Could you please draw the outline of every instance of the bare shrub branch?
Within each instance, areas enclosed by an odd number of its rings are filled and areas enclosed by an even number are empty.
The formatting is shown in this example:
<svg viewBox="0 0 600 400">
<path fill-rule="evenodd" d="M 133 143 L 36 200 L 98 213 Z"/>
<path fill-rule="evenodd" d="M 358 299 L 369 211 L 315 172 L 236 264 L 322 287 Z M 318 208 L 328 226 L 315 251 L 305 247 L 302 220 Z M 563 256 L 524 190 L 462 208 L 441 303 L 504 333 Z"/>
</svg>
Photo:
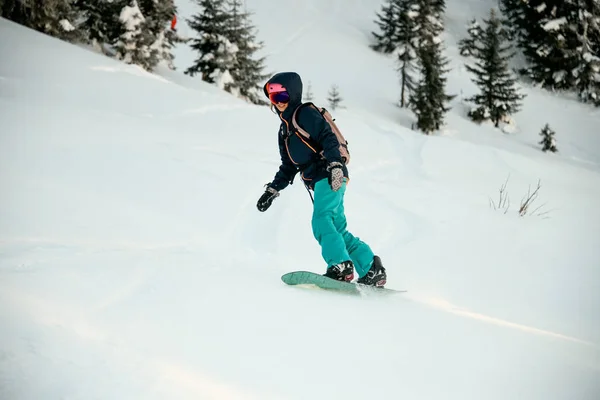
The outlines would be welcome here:
<svg viewBox="0 0 600 400">
<path fill-rule="evenodd" d="M 546 218 L 550 211 L 543 210 L 547 203 L 538 206 L 532 210 L 533 204 L 539 196 L 539 192 L 541 187 L 541 181 L 539 178 L 536 187 L 533 192 L 530 184 L 527 194 L 522 199 L 517 213 L 522 217 L 526 215 L 537 216 Z M 489 206 L 495 210 L 502 210 L 505 215 L 510 208 L 510 198 L 508 194 L 507 187 L 510 176 L 510 173 L 506 180 L 500 188 L 498 195 L 498 199 L 495 201 L 489 196 Z"/>
<path fill-rule="evenodd" d="M 506 214 L 510 206 L 510 200 L 508 195 L 507 188 L 508 181 L 510 177 L 510 173 L 506 180 L 499 190 L 498 200 L 497 205 L 490 197 L 489 200 L 490 206 L 494 208 L 494 210 L 504 210 L 504 214 Z"/>
<path fill-rule="evenodd" d="M 530 207 L 533 203 L 539 196 L 539 191 L 541 187 L 541 182 L 539 179 L 536 189 L 531 193 L 531 185 L 529 188 L 526 196 L 522 198 L 521 204 L 519 210 L 519 216 L 525 216 L 528 212 Z M 536 210 L 537 211 L 539 210 L 539 206 Z"/>
</svg>

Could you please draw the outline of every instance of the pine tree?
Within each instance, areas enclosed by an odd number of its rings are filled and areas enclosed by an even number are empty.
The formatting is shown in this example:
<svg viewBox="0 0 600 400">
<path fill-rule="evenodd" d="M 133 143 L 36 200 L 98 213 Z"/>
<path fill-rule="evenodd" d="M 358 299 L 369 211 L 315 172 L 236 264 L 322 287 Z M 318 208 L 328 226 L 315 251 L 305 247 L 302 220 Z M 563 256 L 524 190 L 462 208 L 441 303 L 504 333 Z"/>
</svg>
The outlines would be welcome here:
<svg viewBox="0 0 600 400">
<path fill-rule="evenodd" d="M 394 37 L 395 37 L 397 26 L 396 27 L 397 0 L 386 0 L 386 3 L 381 7 L 381 12 L 376 14 L 379 20 L 375 22 L 378 26 L 381 33 L 372 32 L 372 34 L 375 39 L 376 43 L 370 46 L 376 51 L 388 54 L 393 52 L 396 46 Z"/>
<path fill-rule="evenodd" d="M 433 12 L 439 15 L 443 15 L 444 14 L 446 9 L 445 0 L 431 0 L 431 6 L 433 10 Z"/>
<path fill-rule="evenodd" d="M 156 7 L 157 0 L 137 0 L 140 11 L 146 18 L 154 14 Z"/>
<path fill-rule="evenodd" d="M 307 83 L 307 87 L 303 94 L 304 100 L 302 101 L 307 102 L 312 102 L 314 98 L 314 95 L 312 91 L 312 85 L 310 81 Z"/>
<path fill-rule="evenodd" d="M 576 90 L 582 101 L 599 104 L 598 74 L 600 51 L 600 3 L 596 0 L 501 0 L 503 12 L 510 21 L 511 29 L 515 32 L 519 46 L 526 58 L 529 65 L 520 72 L 545 88 L 552 90 Z"/>
<path fill-rule="evenodd" d="M 479 39 L 481 35 L 481 27 L 476 19 L 472 19 L 469 24 L 467 29 L 468 33 L 468 37 L 463 39 L 459 41 L 460 54 L 465 57 L 472 56 L 476 46 L 476 44 Z"/>
<path fill-rule="evenodd" d="M 530 0 L 525 7 L 525 15 L 526 19 L 525 34 L 520 44 L 529 63 L 529 67 L 521 70 L 535 82 L 540 83 L 543 87 L 554 90 L 567 90 L 573 88 L 575 79 L 570 72 L 577 67 L 577 60 L 566 55 L 573 39 L 564 33 L 568 15 L 575 11 L 572 4 L 568 1 L 560 0 Z"/>
<path fill-rule="evenodd" d="M 227 21 L 230 17 L 225 13 L 223 0 L 196 0 L 200 6 L 202 11 L 198 14 L 193 16 L 188 22 L 189 26 L 197 32 L 197 37 L 191 40 L 191 47 L 198 52 L 198 57 L 192 66 L 183 73 L 193 76 L 200 73 L 203 80 L 210 83 L 221 82 L 226 84 L 235 60 L 235 54 L 238 50 L 224 35 L 226 28 Z"/>
<path fill-rule="evenodd" d="M 396 51 L 398 63 L 397 71 L 399 72 L 401 85 L 400 106 L 404 107 L 408 105 L 408 101 L 415 88 L 415 82 L 413 76 L 416 68 L 415 63 L 417 58 L 418 46 L 416 27 L 416 23 L 414 17 L 418 12 L 418 7 L 414 4 L 414 0 L 397 0 L 396 22 L 397 30 L 393 39 L 397 46 Z"/>
<path fill-rule="evenodd" d="M 445 74 L 448 61 L 442 54 L 442 42 L 439 36 L 443 30 L 443 25 L 440 14 L 435 11 L 433 0 L 419 0 L 418 16 L 416 17 L 418 37 L 417 39 L 419 64 L 421 78 L 410 100 L 411 107 L 417 117 L 417 128 L 427 134 L 440 129 L 444 121 L 444 117 L 449 108 L 444 104 L 454 98 L 445 92 L 446 79 Z"/>
<path fill-rule="evenodd" d="M 558 151 L 556 146 L 555 133 L 549 126 L 547 123 L 540 133 L 540 136 L 542 136 L 542 140 L 538 143 L 542 145 L 542 151 L 545 152 L 549 151 L 554 153 Z"/>
<path fill-rule="evenodd" d="M 558 51 L 557 43 L 544 27 L 543 20 L 547 22 L 550 14 L 556 12 L 556 8 L 553 8 L 551 4 L 546 4 L 546 0 L 500 0 L 500 9 L 504 16 L 503 22 L 506 26 L 511 39 L 515 40 L 530 65 L 526 68 L 521 69 L 520 73 L 529 77 L 535 82 L 541 83 L 547 87 L 552 87 L 552 79 L 548 80 L 543 74 L 544 69 L 543 65 L 546 59 L 550 57 L 550 53 Z"/>
<path fill-rule="evenodd" d="M 237 50 L 234 55 L 235 59 L 229 72 L 230 78 L 223 86 L 225 90 L 237 96 L 247 100 L 255 104 L 267 104 L 263 98 L 262 89 L 262 83 L 268 76 L 263 73 L 265 57 L 255 58 L 255 53 L 262 48 L 263 42 L 256 42 L 255 30 L 250 21 L 251 14 L 242 9 L 242 4 L 240 0 L 229 0 L 229 9 L 227 13 L 229 17 L 226 22 L 226 26 L 225 34 L 228 40 Z"/>
<path fill-rule="evenodd" d="M 340 95 L 338 86 L 334 84 L 329 91 L 327 100 L 329 105 L 329 108 L 333 111 L 337 109 L 342 101 L 343 100 Z"/>
<path fill-rule="evenodd" d="M 129 4 L 129 0 L 77 0 L 75 7 L 80 10 L 82 16 L 81 29 L 85 31 L 87 41 L 94 47 L 106 54 L 110 53 L 108 47 L 117 42 L 124 29 L 119 19 L 120 13 L 123 8 Z"/>
<path fill-rule="evenodd" d="M 24 13 L 24 8 L 20 0 L 4 0 L 0 7 L 0 16 L 2 17 L 23 25 L 26 25 L 26 17 Z"/>
<path fill-rule="evenodd" d="M 129 64 L 134 64 L 140 66 L 148 71 L 152 71 L 158 62 L 158 50 L 152 47 L 155 39 L 148 27 L 148 22 L 144 17 L 139 8 L 137 1 L 133 0 L 130 4 L 122 9 L 119 16 L 119 19 L 122 25 L 122 31 L 115 45 L 116 57 L 121 60 Z"/>
<path fill-rule="evenodd" d="M 511 29 L 519 46 L 528 62 L 528 66 L 519 72 L 543 87 L 552 90 L 568 90 L 573 88 L 575 84 L 575 78 L 571 72 L 578 66 L 577 58 L 569 56 L 576 41 L 571 33 L 566 29 L 572 16 L 582 8 L 577 4 L 580 0 L 502 0 L 502 10 L 511 23 Z"/>
<path fill-rule="evenodd" d="M 411 107 L 417 116 L 417 128 L 428 134 L 440 129 L 443 124 L 445 114 L 451 109 L 445 105 L 456 96 L 445 94 L 445 86 L 447 78 L 443 75 L 448 71 L 444 68 L 448 65 L 448 60 L 443 57 L 441 53 L 441 46 L 438 44 L 429 44 L 424 46 L 420 51 L 419 59 L 421 78 L 410 100 Z"/>
<path fill-rule="evenodd" d="M 499 7 L 503 17 L 502 19 L 502 23 L 507 33 L 509 41 L 516 40 L 521 42 L 525 35 L 526 25 L 525 11 L 526 9 L 526 3 L 521 0 L 499 0 Z"/>
<path fill-rule="evenodd" d="M 567 19 L 567 23 L 563 27 L 562 34 L 572 40 L 564 54 L 570 60 L 567 64 L 577 66 L 570 72 L 574 79 L 574 85 L 579 97 L 582 102 L 588 102 L 600 107 L 600 2 L 587 2 L 583 0 L 566 0 L 573 1 L 577 5 Z"/>
<path fill-rule="evenodd" d="M 170 23 L 177 10 L 173 0 L 138 0 L 139 6 L 142 13 L 144 15 L 145 21 L 143 29 L 148 30 L 154 38 L 152 48 L 156 50 L 159 62 L 163 60 L 170 69 L 175 69 L 173 62 L 174 58 L 172 50 L 176 43 L 180 41 L 175 32 L 170 29 Z"/>
<path fill-rule="evenodd" d="M 477 61 L 475 66 L 466 66 L 467 70 L 475 75 L 474 81 L 480 89 L 480 93 L 469 99 L 479 106 L 468 114 L 474 121 L 480 122 L 490 118 L 498 128 L 500 121 L 520 110 L 520 102 L 525 96 L 520 94 L 515 86 L 516 80 L 512 75 L 507 64 L 512 56 L 510 44 L 506 44 L 506 36 L 503 32 L 501 22 L 498 18 L 494 9 L 491 9 L 489 19 L 483 21 L 486 25 L 481 35 L 481 45 L 475 48 L 474 55 Z"/>
<path fill-rule="evenodd" d="M 426 47 L 433 43 L 441 43 L 441 35 L 444 29 L 442 18 L 443 14 L 437 11 L 436 0 L 412 0 L 411 15 L 414 20 L 415 25 L 414 29 L 416 33 L 414 44 L 416 48 Z"/>
<path fill-rule="evenodd" d="M 2 15 L 13 21 L 41 32 L 61 39 L 73 42 L 82 40 L 83 36 L 82 31 L 78 29 L 77 22 L 79 18 L 79 12 L 72 4 L 75 0 L 7 0 L 2 6 Z"/>
</svg>

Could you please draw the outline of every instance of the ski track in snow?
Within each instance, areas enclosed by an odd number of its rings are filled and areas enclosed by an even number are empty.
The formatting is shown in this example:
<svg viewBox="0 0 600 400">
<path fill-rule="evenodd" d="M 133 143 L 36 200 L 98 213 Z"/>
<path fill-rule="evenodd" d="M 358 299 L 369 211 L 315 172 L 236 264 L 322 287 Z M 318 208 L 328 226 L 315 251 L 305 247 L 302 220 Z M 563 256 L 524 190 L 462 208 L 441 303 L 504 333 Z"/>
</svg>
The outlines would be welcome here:
<svg viewBox="0 0 600 400">
<path fill-rule="evenodd" d="M 414 136 L 410 138 L 403 138 L 400 132 L 394 130 L 386 127 L 369 124 L 373 130 L 387 136 L 396 151 L 396 159 L 400 160 L 406 169 L 414 174 L 414 176 L 421 180 L 426 180 L 429 178 L 423 168 L 423 160 L 422 153 L 426 143 L 425 139 Z"/>
<path fill-rule="evenodd" d="M 573 343 L 589 347 L 593 351 L 600 351 L 600 343 L 594 343 L 566 335 L 522 324 L 516 323 L 502 319 L 471 311 L 453 304 L 442 298 L 423 297 L 418 295 L 409 294 L 406 296 L 412 300 L 457 316 L 476 320 L 482 323 L 494 325 L 504 328 L 517 330 L 532 335 L 543 336 Z M 600 364 L 591 366 L 600 372 Z"/>
<path fill-rule="evenodd" d="M 386 192 L 378 190 L 378 182 L 374 182 L 369 185 L 373 193 L 377 195 L 382 204 L 385 204 L 390 211 L 389 215 L 395 218 L 387 220 L 394 228 L 388 231 L 384 237 L 380 239 L 380 245 L 383 244 L 384 248 L 395 249 L 401 248 L 411 242 L 432 232 L 432 227 L 429 221 L 415 213 L 397 204 L 394 198 Z M 400 224 L 397 219 L 398 216 L 404 222 Z"/>
</svg>

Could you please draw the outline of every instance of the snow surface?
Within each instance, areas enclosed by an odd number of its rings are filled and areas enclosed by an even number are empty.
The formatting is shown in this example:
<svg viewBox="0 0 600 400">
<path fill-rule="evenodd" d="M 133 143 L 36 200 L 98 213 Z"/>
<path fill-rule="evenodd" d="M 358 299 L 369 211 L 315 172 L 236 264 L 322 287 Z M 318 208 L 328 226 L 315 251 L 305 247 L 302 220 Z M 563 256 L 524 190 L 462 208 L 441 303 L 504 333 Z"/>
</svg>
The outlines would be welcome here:
<svg viewBox="0 0 600 400">
<path fill-rule="evenodd" d="M 266 213 L 259 213 L 254 205 L 278 167 L 277 118 L 265 107 L 252 106 L 181 72 L 194 55 L 181 46 L 176 54 L 178 70 L 152 74 L 0 19 L 0 326 L 0 399 L 458 399 L 598 399 L 600 390 L 600 145 L 598 111 L 560 95 L 528 87 L 525 109 L 516 116 L 511 134 L 469 122 L 462 99 L 475 93 L 456 46 L 470 18 L 488 12 L 481 2 L 448 1 L 446 41 L 454 69 L 449 80 L 450 91 L 459 93 L 442 134 L 429 137 L 410 130 L 411 114 L 395 108 L 398 92 L 393 60 L 368 50 L 373 16 L 380 4 L 369 0 L 281 2 L 247 0 L 263 39 L 269 71 L 296 70 L 311 84 L 316 100 L 322 102 L 331 84 L 339 84 L 345 107 L 334 114 L 348 138 L 353 156 L 346 208 L 351 230 L 372 245 L 388 269 L 390 288 L 409 290 L 397 297 L 353 297 L 283 285 L 280 275 L 296 269 L 325 270 L 310 228 L 311 202 L 299 181 L 284 191 Z M 540 178 L 543 185 L 535 204 L 542 215 L 517 216 L 520 199 Z M 556 132 L 558 154 L 541 153 L 539 132 L 547 121 Z M 507 176 L 510 208 L 506 214 L 489 207 Z M 179 2 L 181 20 L 195 10 L 193 2 Z M 298 23 L 282 29 L 292 16 Z"/>
</svg>

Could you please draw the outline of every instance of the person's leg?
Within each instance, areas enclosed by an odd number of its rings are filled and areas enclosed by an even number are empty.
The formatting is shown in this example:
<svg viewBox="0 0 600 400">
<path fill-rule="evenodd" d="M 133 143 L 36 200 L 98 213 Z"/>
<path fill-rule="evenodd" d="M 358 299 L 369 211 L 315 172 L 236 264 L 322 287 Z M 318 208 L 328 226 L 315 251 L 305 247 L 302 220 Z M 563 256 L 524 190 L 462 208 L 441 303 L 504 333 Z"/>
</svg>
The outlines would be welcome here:
<svg viewBox="0 0 600 400">
<path fill-rule="evenodd" d="M 352 260 L 347 249 L 343 234 L 336 227 L 334 221 L 339 220 L 338 214 L 343 211 L 342 202 L 345 185 L 335 193 L 331 188 L 327 179 L 323 179 L 315 184 L 314 191 L 314 204 L 312 220 L 312 228 L 315 239 L 317 240 L 321 247 L 322 256 L 328 267 L 339 264 L 345 261 Z"/>
<path fill-rule="evenodd" d="M 369 245 L 362 241 L 347 230 L 347 223 L 344 206 L 344 197 L 346 188 L 346 184 L 345 182 L 340 190 L 341 194 L 341 198 L 340 205 L 334 219 L 334 225 L 336 229 L 342 236 L 347 250 L 352 260 L 359 277 L 366 275 L 370 268 L 373 261 L 374 254 Z"/>
</svg>

